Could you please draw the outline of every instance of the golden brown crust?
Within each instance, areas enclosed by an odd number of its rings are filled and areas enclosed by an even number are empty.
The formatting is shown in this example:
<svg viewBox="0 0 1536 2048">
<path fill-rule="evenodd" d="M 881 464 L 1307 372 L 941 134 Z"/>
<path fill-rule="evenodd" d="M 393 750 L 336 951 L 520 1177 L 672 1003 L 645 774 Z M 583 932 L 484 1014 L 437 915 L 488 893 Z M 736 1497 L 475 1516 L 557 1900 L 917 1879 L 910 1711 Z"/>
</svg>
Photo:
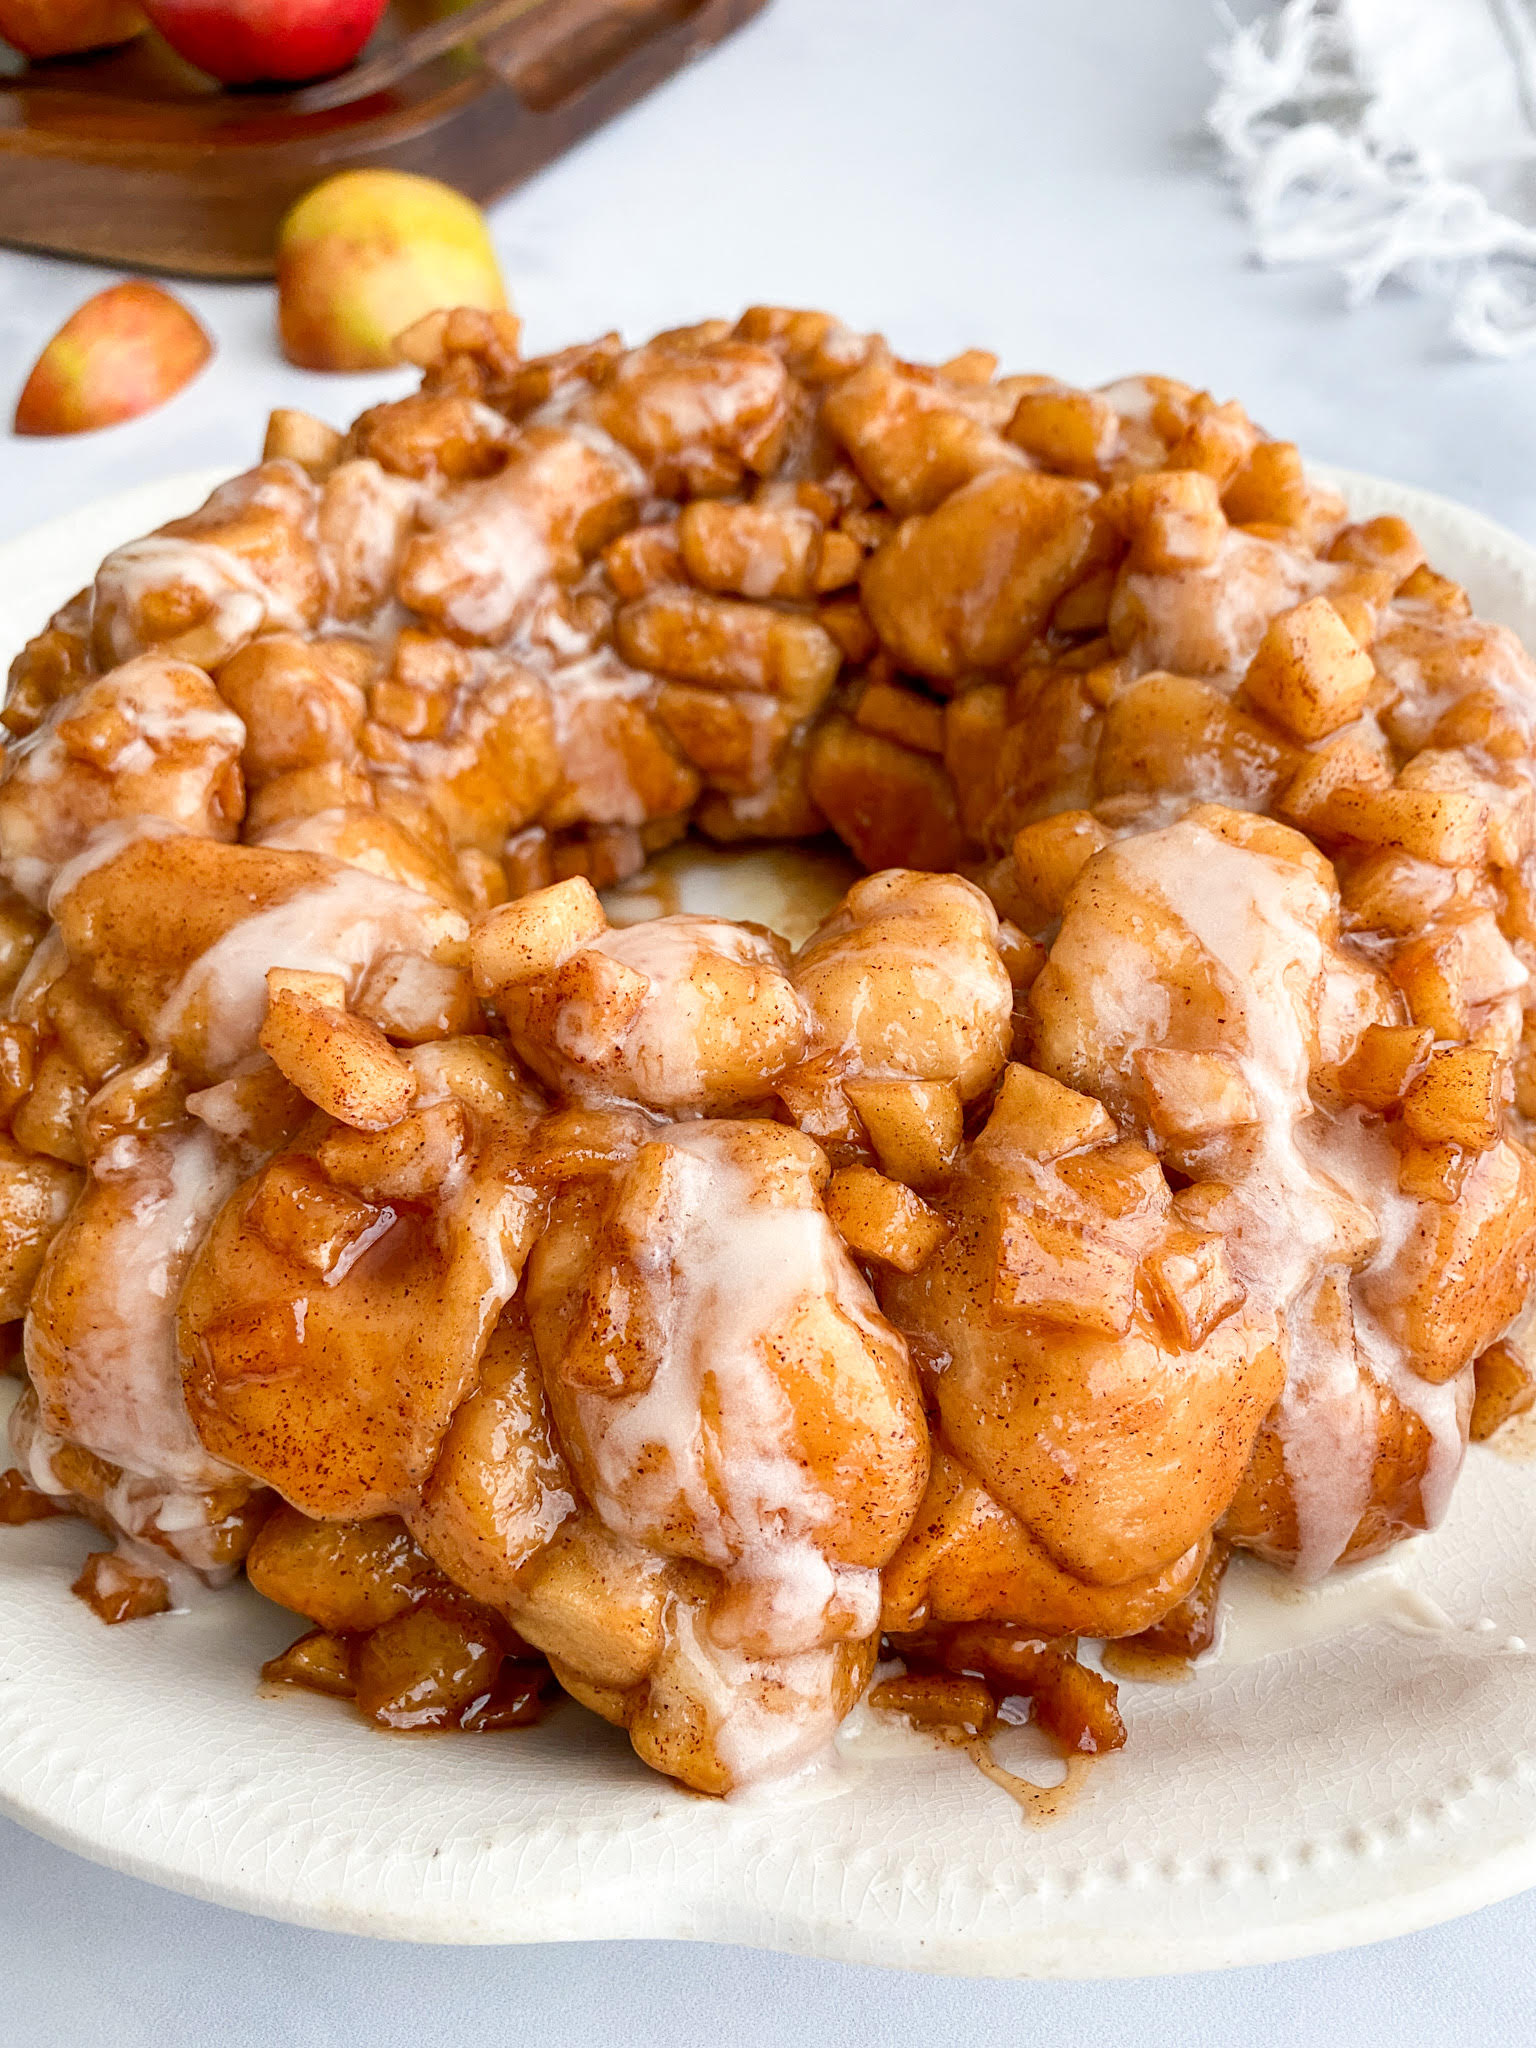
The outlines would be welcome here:
<svg viewBox="0 0 1536 2048">
<path fill-rule="evenodd" d="M 1536 671 L 1391 518 L 1359 523 L 1235 405 L 1157 377 L 1082 392 L 972 352 L 931 369 L 819 314 L 760 308 L 625 349 L 616 337 L 527 362 L 506 318 L 436 314 L 407 337 L 422 392 L 367 411 L 345 437 L 277 421 L 266 460 L 187 518 L 115 552 L 13 667 L 0 805 L 0 1311 L 27 1318 L 28 1388 L 16 1432 L 33 1486 L 216 1576 L 257 1537 L 251 1572 L 319 1625 L 273 1675 L 352 1696 L 380 1723 L 407 1726 L 414 1684 L 441 1725 L 510 1725 L 537 1709 L 526 1644 L 659 1768 L 713 1792 L 799 1760 L 864 1688 L 884 1624 L 928 1660 L 903 1710 L 960 1715 L 1015 1679 L 1084 1746 L 1112 1746 L 1119 1716 L 1056 1637 L 1145 1633 L 1197 1585 L 1215 1532 L 1309 1574 L 1378 1550 L 1442 1512 L 1478 1393 L 1480 1434 L 1529 1397 L 1522 1319 L 1536 1248 L 1533 832 Z M 796 955 L 763 930 L 692 916 L 615 932 L 596 895 L 693 827 L 719 842 L 837 834 L 869 872 Z M 154 1602 L 97 1569 L 98 1606 Z"/>
</svg>

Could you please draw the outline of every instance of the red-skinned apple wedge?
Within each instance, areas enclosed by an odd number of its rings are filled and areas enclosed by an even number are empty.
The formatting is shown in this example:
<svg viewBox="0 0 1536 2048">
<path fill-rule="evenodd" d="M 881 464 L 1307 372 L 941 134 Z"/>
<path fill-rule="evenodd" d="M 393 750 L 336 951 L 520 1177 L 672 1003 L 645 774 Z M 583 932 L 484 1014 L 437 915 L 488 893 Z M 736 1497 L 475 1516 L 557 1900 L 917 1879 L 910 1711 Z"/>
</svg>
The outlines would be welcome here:
<svg viewBox="0 0 1536 2048">
<path fill-rule="evenodd" d="M 147 282 L 132 281 L 109 288 L 84 302 L 50 341 L 35 364 L 17 404 L 14 427 L 19 435 L 58 435 L 90 430 L 132 419 L 164 403 L 191 380 L 213 353 L 212 342 L 190 311 L 167 291 Z"/>
</svg>

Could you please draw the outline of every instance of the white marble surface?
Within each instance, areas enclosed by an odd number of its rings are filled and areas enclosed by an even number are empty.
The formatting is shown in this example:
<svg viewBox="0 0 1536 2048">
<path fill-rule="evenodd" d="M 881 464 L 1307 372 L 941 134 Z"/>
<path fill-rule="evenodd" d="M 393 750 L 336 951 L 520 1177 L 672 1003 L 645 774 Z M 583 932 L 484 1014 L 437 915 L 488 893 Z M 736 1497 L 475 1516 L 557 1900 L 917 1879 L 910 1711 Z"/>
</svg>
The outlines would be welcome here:
<svg viewBox="0 0 1536 2048">
<path fill-rule="evenodd" d="M 1082 381 L 1157 367 L 1242 396 L 1265 422 L 1324 458 L 1443 490 L 1536 537 L 1536 366 L 1472 363 L 1447 347 L 1434 308 L 1400 296 L 1347 316 L 1326 278 L 1262 275 L 1244 264 L 1242 228 L 1191 141 L 1207 89 L 1202 55 L 1215 30 L 1206 0 L 775 0 L 763 22 L 495 211 L 496 236 L 534 348 L 619 324 L 630 334 L 763 298 L 826 305 L 930 357 L 985 342 L 1016 368 L 1049 368 Z M 1413 2048 L 1476 2037 L 1536 2042 L 1536 1998 L 1526 1960 L 1536 1936 L 1536 1894 L 1434 1932 L 1355 1954 L 1204 1979 L 1092 1985 L 966 1984 L 680 1944 L 466 1951 L 389 1947 L 277 1927 L 166 1895 L 77 1861 L 0 1821 L 0 2038 L 17 2048 L 204 2048 L 438 2048 L 438 2044 L 797 2044 L 950 2044 L 1005 2031 L 1052 2041 L 1088 2028 L 1118 2043 L 1339 2042 Z M 295 402 L 340 421 L 403 379 L 331 380 L 287 369 L 271 346 L 271 298 L 262 288 L 187 287 L 221 346 L 217 362 L 173 406 L 134 424 L 70 443 L 6 441 L 0 453 L 0 536 L 152 475 L 254 456 L 266 407 Z M 6 410 L 41 342 L 105 273 L 0 253 L 0 406 Z"/>
</svg>

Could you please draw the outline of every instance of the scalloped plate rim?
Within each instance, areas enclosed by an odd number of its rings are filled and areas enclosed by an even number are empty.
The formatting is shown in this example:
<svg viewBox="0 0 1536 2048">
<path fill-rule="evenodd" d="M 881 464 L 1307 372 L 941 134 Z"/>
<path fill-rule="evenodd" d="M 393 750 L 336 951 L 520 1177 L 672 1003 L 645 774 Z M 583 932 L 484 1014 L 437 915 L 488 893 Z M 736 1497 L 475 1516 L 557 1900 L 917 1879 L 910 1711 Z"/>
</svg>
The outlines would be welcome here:
<svg viewBox="0 0 1536 2048">
<path fill-rule="evenodd" d="M 570 1787 L 584 1798 L 610 1783 L 622 1805 L 653 1807 L 621 1841 L 651 1854 L 650 1829 L 663 1830 L 652 1865 L 596 1869 L 609 1844 L 588 1815 L 570 1826 L 596 1846 L 565 1888 L 527 1881 L 514 1897 L 469 1902 L 451 1880 L 446 1895 L 431 1897 L 419 1853 L 376 1848 L 327 1877 L 304 1863 L 279 1883 L 261 1842 L 226 1848 L 201 1862 L 174 1821 L 132 1810 L 113 1821 L 97 1809 L 92 1788 L 116 1784 L 114 1762 L 38 1744 L 0 1752 L 0 1812 L 67 1850 L 177 1892 L 305 1926 L 398 1939 L 481 1944 L 606 1938 L 722 1940 L 888 1967 L 977 1975 L 1079 1977 L 1139 1975 L 1279 1961 L 1408 1933 L 1494 1902 L 1536 1882 L 1536 1755 L 1516 1748 L 1504 1769 L 1466 1788 L 1468 1800 L 1494 1782 L 1518 1788 L 1519 1833 L 1483 1855 L 1454 1834 L 1407 1837 L 1399 1882 L 1373 1896 L 1347 1899 L 1348 1869 L 1337 1894 L 1287 1912 L 1280 1875 L 1243 1926 L 1194 1924 L 1237 1881 L 1218 1852 L 1206 1860 L 1206 1904 L 1192 1897 L 1190 1923 L 1171 1933 L 1135 1916 L 1108 1928 L 1094 1912 L 1027 1931 L 969 1932 L 954 1914 L 904 1928 L 873 1897 L 825 1903 L 814 1822 L 790 1863 L 787 1893 L 770 1903 L 702 1857 L 686 1870 L 688 1838 L 723 1833 L 765 1842 L 764 1857 L 796 1830 L 794 1817 L 844 1810 L 811 1803 L 741 1809 L 741 1820 L 631 1769 L 614 1732 L 596 1727 L 582 1738 L 601 1765 L 593 1784 Z M 0 544 L 0 626 L 13 645 L 69 594 L 64 564 L 87 575 L 104 549 L 178 512 L 232 472 L 222 465 L 136 485 Z M 1312 473 L 1339 485 L 1361 512 L 1399 510 L 1428 533 L 1436 559 L 1457 574 L 1470 562 L 1509 594 L 1491 609 L 1524 611 L 1526 637 L 1536 636 L 1536 549 L 1486 517 L 1431 492 L 1319 464 Z M 0 1728 L 33 1711 L 60 1680 L 77 1606 L 8 1564 L 0 1541 L 0 1618 L 12 1578 L 25 1581 L 28 1597 L 11 1611 L 48 1610 L 59 1669 L 0 1673 Z M 324 1746 L 338 1747 L 325 1702 L 290 1702 L 285 1732 L 308 1719 Z M 241 1592 L 218 1606 L 212 1633 L 239 1638 Z M 104 1635 L 91 1641 L 96 1668 L 108 1668 L 134 1645 Z M 941 1770 L 923 1751 L 904 1765 L 903 1792 Z M 181 1818 L 194 1830 L 212 1817 L 194 1801 Z M 1051 1834 L 1019 1833 L 1018 1842 L 1050 1852 Z M 110 1689 L 98 1710 L 109 1727 L 113 1719 Z M 405 1895 L 387 1895 L 403 1873 Z M 1536 1707 L 1536 1658 L 1529 1689 Z"/>
</svg>

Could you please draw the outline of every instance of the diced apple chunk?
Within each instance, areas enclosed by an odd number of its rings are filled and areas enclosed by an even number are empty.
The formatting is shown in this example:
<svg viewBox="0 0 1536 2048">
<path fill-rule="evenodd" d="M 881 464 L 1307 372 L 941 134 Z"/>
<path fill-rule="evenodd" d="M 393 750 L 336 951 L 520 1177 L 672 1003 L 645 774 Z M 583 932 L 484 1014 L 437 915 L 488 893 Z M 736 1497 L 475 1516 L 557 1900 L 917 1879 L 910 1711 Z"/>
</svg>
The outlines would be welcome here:
<svg viewBox="0 0 1536 2048">
<path fill-rule="evenodd" d="M 113 1625 L 168 1612 L 172 1604 L 167 1581 L 162 1574 L 113 1552 L 91 1552 L 71 1589 L 105 1624 Z"/>
<path fill-rule="evenodd" d="M 780 697 L 801 717 L 810 715 L 825 698 L 841 663 L 841 650 L 823 627 L 813 619 L 772 606 L 679 587 L 664 587 L 645 594 L 622 609 L 615 618 L 615 646 L 630 664 L 682 681 L 769 693 Z"/>
<path fill-rule="evenodd" d="M 1424 549 L 1413 529 L 1397 515 L 1386 515 L 1347 526 L 1339 533 L 1328 550 L 1328 559 L 1333 562 L 1355 564 L 1392 573 L 1394 585 L 1412 573 L 1424 561 Z"/>
<path fill-rule="evenodd" d="M 1006 430 L 1008 439 L 1051 469 L 1090 478 L 1113 451 L 1121 429 L 1118 414 L 1106 398 L 1084 390 L 1056 385 L 1027 392 L 1020 398 Z"/>
<path fill-rule="evenodd" d="M 317 988 L 305 984 L 337 982 L 337 977 L 302 975 L 275 968 L 268 974 L 268 1008 L 258 1042 L 282 1073 L 311 1102 L 335 1119 L 361 1130 L 380 1131 L 395 1123 L 409 1108 L 418 1090 L 415 1071 L 376 1025 L 337 1006 L 332 987 Z"/>
<path fill-rule="evenodd" d="M 996 1719 L 995 1703 L 986 1685 L 978 1679 L 927 1674 L 909 1674 L 879 1681 L 869 1693 L 869 1704 L 877 1711 L 902 1715 L 916 1727 L 947 1729 L 971 1739 L 985 1735 Z"/>
<path fill-rule="evenodd" d="M 1416 1137 L 1430 1143 L 1449 1143 L 1483 1151 L 1499 1140 L 1502 1117 L 1502 1072 L 1498 1057 L 1489 1047 L 1463 1046 L 1436 1050 L 1408 1086 L 1403 1097 L 1403 1120 Z"/>
<path fill-rule="evenodd" d="M 464 1154 L 469 1135 L 467 1114 L 459 1102 L 450 1100 L 413 1111 L 384 1132 L 334 1130 L 322 1141 L 317 1154 L 319 1165 L 337 1187 L 345 1188 L 373 1203 L 428 1200 L 435 1195 Z"/>
<path fill-rule="evenodd" d="M 603 934 L 608 924 L 598 894 L 586 877 L 577 875 L 500 906 L 476 926 L 470 939 L 476 990 L 485 998 L 558 969 L 571 955 Z"/>
<path fill-rule="evenodd" d="M 825 1194 L 826 1214 L 854 1253 L 884 1263 L 903 1273 L 917 1273 L 950 1235 L 952 1227 L 945 1217 L 905 1186 L 866 1167 L 854 1166 L 833 1173 Z"/>
<path fill-rule="evenodd" d="M 1012 854 L 1020 885 L 1047 918 L 1059 916 L 1072 885 L 1093 855 L 1109 844 L 1109 833 L 1088 811 L 1064 811 L 1026 825 L 1014 837 Z"/>
<path fill-rule="evenodd" d="M 1399 1160 L 1398 1186 L 1402 1194 L 1447 1205 L 1455 1202 L 1461 1192 L 1471 1160 L 1463 1148 L 1450 1141 L 1423 1141 L 1410 1138 L 1402 1147 Z"/>
<path fill-rule="evenodd" d="M 1056 1164 L 1061 1180 L 1099 1216 L 1115 1219 L 1160 1213 L 1168 1198 L 1168 1184 L 1156 1155 L 1135 1140 L 1123 1140 L 1061 1158 Z"/>
<path fill-rule="evenodd" d="M 1386 757 L 1355 735 L 1347 734 L 1313 753 L 1305 754 L 1277 798 L 1276 809 L 1284 816 L 1310 829 L 1326 830 L 1332 798 L 1342 791 L 1365 791 L 1385 789 L 1391 786 L 1391 769 Z"/>
<path fill-rule="evenodd" d="M 618 1055 L 652 987 L 651 979 L 640 970 L 595 949 L 576 953 L 559 971 L 554 981 L 555 998 L 571 1018 L 579 1018 L 583 1057 L 596 1060 Z"/>
<path fill-rule="evenodd" d="M 923 1188 L 942 1176 L 954 1160 L 962 1136 L 962 1109 L 958 1092 L 950 1082 L 848 1081 L 843 1089 L 867 1131 L 884 1174 L 911 1187 Z"/>
<path fill-rule="evenodd" d="M 1000 667 L 1022 651 L 1066 590 L 1085 573 L 1098 532 L 1085 486 L 1030 470 L 998 467 L 953 491 L 932 512 L 906 521 L 865 563 L 860 582 L 865 608 L 882 641 L 902 667 L 941 683 L 955 683 L 975 670 Z"/>
<path fill-rule="evenodd" d="M 15 1112 L 11 1128 L 16 1141 L 27 1150 L 73 1167 L 86 1165 L 81 1133 L 91 1089 L 84 1076 L 64 1052 L 54 1048 L 40 1062 L 30 1091 Z"/>
<path fill-rule="evenodd" d="M 1426 932 L 1400 946 L 1390 962 L 1389 975 L 1406 999 L 1414 1022 L 1430 1029 L 1438 1040 L 1459 1040 L 1467 1037 L 1472 1004 L 1470 992 L 1474 947 L 1467 925 L 1455 924 Z"/>
<path fill-rule="evenodd" d="M 312 415 L 297 409 L 277 408 L 270 414 L 262 452 L 264 461 L 283 459 L 292 460 L 318 479 L 328 474 L 340 458 L 344 437 L 339 431 Z"/>
<path fill-rule="evenodd" d="M 1245 1290 L 1231 1270 L 1221 1235 L 1176 1230 L 1144 1260 L 1142 1270 L 1154 1296 L 1159 1317 L 1183 1349 L 1197 1349 L 1209 1334 L 1244 1302 Z"/>
<path fill-rule="evenodd" d="M 338 1011 L 345 1010 L 347 1001 L 347 983 L 342 975 L 325 972 L 277 967 L 269 970 L 266 977 L 269 999 L 277 994 L 288 993 L 325 1008 Z"/>
<path fill-rule="evenodd" d="M 383 955 L 370 970 L 354 1002 L 357 1013 L 377 1025 L 392 1041 L 413 1045 L 474 1032 L 482 1022 L 472 978 L 467 970 L 426 960 L 419 955 L 407 952 Z M 461 861 L 476 849 L 465 849 L 459 856 Z"/>
<path fill-rule="evenodd" d="M 1306 523 L 1310 500 L 1304 468 L 1297 446 L 1289 442 L 1261 441 L 1228 485 L 1222 501 L 1228 518 L 1235 524 L 1262 524 L 1296 528 Z"/>
<path fill-rule="evenodd" d="M 1111 568 L 1100 568 L 1093 571 L 1065 592 L 1052 611 L 1050 624 L 1055 631 L 1067 634 L 1102 634 L 1106 629 L 1117 580 L 1117 571 Z M 1117 664 L 1096 664 L 1085 678 L 1085 686 L 1095 692 L 1107 681 L 1104 670 Z"/>
<path fill-rule="evenodd" d="M 1098 752 L 1095 779 L 1099 798 L 1134 793 L 1178 793 L 1268 801 L 1275 788 L 1296 772 L 1296 748 L 1267 721 L 1233 704 L 1219 688 L 1197 678 L 1152 670 L 1117 689 L 1107 703 Z"/>
<path fill-rule="evenodd" d="M 1005 917 L 1000 922 L 997 949 L 1016 994 L 1030 987 L 1042 971 L 1048 957 L 1047 950 L 1041 942 L 1027 935 Z"/>
<path fill-rule="evenodd" d="M 502 1642 L 491 1619 L 456 1601 L 431 1599 L 388 1622 L 364 1639 L 354 1663 L 358 1709 L 368 1718 L 385 1727 L 404 1730 L 455 1726 L 477 1699 L 489 1693 L 504 1657 Z"/>
<path fill-rule="evenodd" d="M 291 1685 L 332 1697 L 353 1698 L 357 1691 L 351 1674 L 351 1654 L 346 1642 L 324 1630 L 316 1629 L 300 1637 L 285 1651 L 262 1667 L 262 1678 L 266 1683 Z"/>
<path fill-rule="evenodd" d="M 305 1266 L 325 1281 L 341 1275 L 356 1252 L 374 1237 L 388 1220 L 377 1206 L 355 1192 L 332 1184 L 312 1160 L 291 1156 L 272 1160 L 259 1178 L 246 1215 L 251 1226 L 272 1250 Z"/>
<path fill-rule="evenodd" d="M 1188 427 L 1169 449 L 1168 464 L 1170 468 L 1198 470 L 1212 478 L 1223 491 L 1251 455 L 1257 441 L 1257 431 L 1241 405 L 1236 400 L 1217 405 L 1205 394 L 1199 395 Z"/>
<path fill-rule="evenodd" d="M 1488 856 L 1489 804 L 1471 790 L 1404 787 L 1400 782 L 1388 788 L 1342 787 L 1333 793 L 1316 822 L 1320 830 L 1452 868 L 1481 866 Z"/>
<path fill-rule="evenodd" d="M 1194 470 L 1165 470 L 1134 478 L 1129 485 L 1126 520 L 1131 536 L 1130 566 L 1134 570 L 1157 574 L 1175 574 L 1184 570 L 1210 566 L 1218 557 L 1228 528 L 1215 479 Z"/>
<path fill-rule="evenodd" d="M 1091 1146 L 1107 1144 L 1117 1136 L 1117 1127 L 1107 1111 L 1094 1098 L 1071 1089 L 1047 1075 L 1016 1062 L 1006 1067 L 985 1131 L 988 1146 L 1003 1145 L 1036 1160 L 1052 1160 Z"/>
<path fill-rule="evenodd" d="M 1327 599 L 1319 595 L 1276 617 L 1267 629 L 1244 678 L 1249 701 L 1295 737 L 1306 742 L 1318 741 L 1361 717 L 1375 680 L 1374 664 Z"/>
<path fill-rule="evenodd" d="M 1485 1442 L 1506 1422 L 1536 1405 L 1536 1377 L 1518 1351 L 1507 1342 L 1499 1341 L 1478 1356 L 1474 1368 L 1474 1397 L 1469 1434 L 1473 1442 Z"/>
<path fill-rule="evenodd" d="M 1031 1202 L 1005 1201 L 999 1223 L 997 1263 L 994 1276 L 993 1306 L 1000 1315 L 1078 1329 L 1107 1337 L 1121 1336 L 1129 1329 L 1135 1309 L 1136 1270 L 1134 1260 L 1123 1250 L 1090 1234 L 1079 1222 L 1048 1214 Z"/>
<path fill-rule="evenodd" d="M 1381 1114 L 1398 1102 L 1428 1060 L 1433 1043 L 1433 1033 L 1426 1027 L 1372 1024 L 1366 1028 L 1353 1054 L 1339 1071 L 1339 1082 L 1348 1098 Z"/>
<path fill-rule="evenodd" d="M 794 505 L 722 503 L 708 498 L 687 503 L 678 518 L 678 538 L 682 559 L 691 578 L 706 590 L 754 599 L 803 599 L 812 594 L 821 551 L 822 525 L 814 513 Z"/>
<path fill-rule="evenodd" d="M 854 722 L 863 729 L 923 753 L 942 755 L 944 751 L 945 712 L 940 704 L 891 683 L 878 681 L 866 685 L 854 713 Z"/>
<path fill-rule="evenodd" d="M 528 1151 L 527 1170 L 533 1181 L 554 1183 L 596 1178 L 608 1172 L 615 1162 L 633 1155 L 647 1126 L 636 1112 L 575 1107 L 552 1112 L 537 1125 Z"/>
<path fill-rule="evenodd" d="M 686 573 L 679 547 L 678 529 L 675 521 L 637 526 L 610 543 L 600 557 L 620 598 L 632 601 L 665 584 L 682 582 Z"/>
<path fill-rule="evenodd" d="M 1471 602 L 1463 587 L 1422 563 L 1404 578 L 1397 591 L 1397 597 L 1426 604 L 1448 617 L 1459 618 L 1471 616 Z"/>
<path fill-rule="evenodd" d="M 1161 1137 L 1177 1139 L 1197 1138 L 1253 1123 L 1258 1113 L 1253 1092 L 1236 1061 L 1227 1054 L 1145 1047 L 1132 1057 L 1145 1089 L 1151 1126 Z"/>
</svg>

